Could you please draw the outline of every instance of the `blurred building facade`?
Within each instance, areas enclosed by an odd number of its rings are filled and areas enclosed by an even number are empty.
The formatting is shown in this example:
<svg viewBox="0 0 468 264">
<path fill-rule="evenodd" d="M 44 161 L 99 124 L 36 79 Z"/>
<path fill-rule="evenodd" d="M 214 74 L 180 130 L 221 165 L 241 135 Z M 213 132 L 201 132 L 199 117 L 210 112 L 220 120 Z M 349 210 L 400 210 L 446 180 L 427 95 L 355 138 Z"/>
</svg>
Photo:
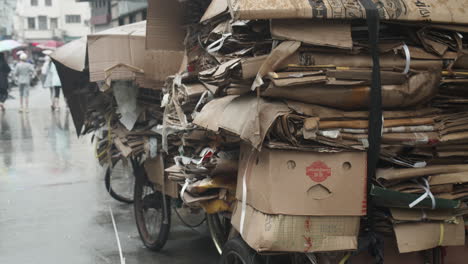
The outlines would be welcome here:
<svg viewBox="0 0 468 264">
<path fill-rule="evenodd" d="M 13 24 L 16 5 L 17 0 L 0 0 L 0 40 L 2 39 L 6 39 L 10 38 L 13 33 Z"/>
<path fill-rule="evenodd" d="M 91 9 L 91 17 L 90 24 L 92 32 L 98 32 L 110 28 L 122 25 L 138 22 L 146 19 L 147 5 L 147 0 L 76 0 L 80 2 L 89 2 Z"/>
<path fill-rule="evenodd" d="M 67 41 L 81 37 L 90 33 L 90 19 L 91 15 L 89 3 L 81 3 L 74 0 L 16 0 L 16 11 L 14 21 L 14 34 L 17 39 L 27 43 L 44 41 L 45 40 L 56 40 Z"/>
</svg>

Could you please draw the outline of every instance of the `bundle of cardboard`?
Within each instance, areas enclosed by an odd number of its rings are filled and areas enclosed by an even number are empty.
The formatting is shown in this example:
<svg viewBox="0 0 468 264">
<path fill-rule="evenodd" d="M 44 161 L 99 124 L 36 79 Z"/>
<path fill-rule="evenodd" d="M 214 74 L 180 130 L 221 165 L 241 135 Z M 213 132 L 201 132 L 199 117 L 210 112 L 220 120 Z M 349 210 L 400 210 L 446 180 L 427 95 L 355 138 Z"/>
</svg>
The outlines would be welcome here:
<svg viewBox="0 0 468 264">
<path fill-rule="evenodd" d="M 383 1 L 379 9 L 382 21 L 379 44 L 383 116 L 382 143 L 377 178 L 366 182 L 366 151 L 368 147 L 370 89 L 372 80 L 372 64 L 364 8 L 358 1 L 352 15 L 349 7 L 330 1 L 315 2 L 292 0 L 275 3 L 243 0 L 213 0 L 197 23 L 189 24 L 185 41 L 185 59 L 180 72 L 167 80 L 162 104 L 165 109 L 161 131 L 163 145 L 174 165 L 166 170 L 170 179 L 180 182 L 185 203 L 223 201 L 223 205 L 209 212 L 233 211 L 232 223 L 249 245 L 258 251 L 328 251 L 356 249 L 360 217 L 366 214 L 367 202 L 372 202 L 384 213 L 401 252 L 419 251 L 439 246 L 463 245 L 465 241 L 463 210 L 468 196 L 466 171 L 468 152 L 467 90 L 463 87 L 467 80 L 468 65 L 465 20 L 447 3 L 450 16 L 442 8 L 425 7 L 405 1 Z M 229 172 L 215 173 L 217 166 L 225 163 L 225 153 L 236 154 L 235 149 L 240 149 L 239 156 L 228 155 L 233 166 Z M 408 230 L 434 231 L 434 235 L 423 242 L 407 234 Z M 370 201 L 366 201 L 366 184 L 373 184 Z M 232 175 L 237 172 L 237 188 L 232 187 Z M 417 15 L 422 12 L 431 19 L 431 23 Z M 225 193 L 235 194 L 237 202 Z M 256 228 L 267 223 L 268 229 Z"/>
</svg>

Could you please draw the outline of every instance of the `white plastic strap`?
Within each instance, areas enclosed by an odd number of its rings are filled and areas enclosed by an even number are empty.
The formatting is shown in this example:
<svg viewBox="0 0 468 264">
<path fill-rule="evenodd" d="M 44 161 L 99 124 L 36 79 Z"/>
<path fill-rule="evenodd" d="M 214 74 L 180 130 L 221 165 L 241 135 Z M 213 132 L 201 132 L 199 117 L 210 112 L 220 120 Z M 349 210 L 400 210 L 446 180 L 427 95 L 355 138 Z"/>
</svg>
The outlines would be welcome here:
<svg viewBox="0 0 468 264">
<path fill-rule="evenodd" d="M 180 74 L 176 74 L 175 76 L 174 74 L 173 85 L 174 86 L 180 87 L 182 84 L 182 75 Z"/>
<path fill-rule="evenodd" d="M 246 167 L 244 173 L 242 183 L 242 204 L 241 209 L 240 228 L 240 234 L 243 235 L 244 226 L 245 218 L 246 207 L 247 195 L 247 187 L 246 183 L 247 179 L 247 173 L 249 170 L 250 165 L 251 167 L 251 160 L 255 152 L 256 151 L 252 150 L 247 161 Z"/>
<path fill-rule="evenodd" d="M 434 210 L 436 206 L 436 203 L 434 195 L 431 193 L 429 183 L 427 180 L 428 179 L 423 178 L 425 185 L 418 184 L 424 189 L 425 193 L 421 195 L 421 196 L 411 203 L 409 205 L 410 208 L 412 208 L 421 202 L 429 196 L 432 202 L 432 209 Z"/>
<path fill-rule="evenodd" d="M 209 91 L 208 89 L 207 91 L 203 92 L 195 107 L 193 112 L 197 112 L 199 107 L 203 102 L 206 96 L 208 95 Z"/>
<path fill-rule="evenodd" d="M 222 47 L 224 43 L 225 40 L 233 34 L 231 33 L 225 33 L 223 34 L 222 34 L 221 38 L 220 38 L 209 45 L 207 46 L 206 51 L 211 54 L 211 53 L 219 51 Z"/>
<path fill-rule="evenodd" d="M 164 173 L 164 168 L 160 168 L 162 169 L 162 173 L 163 177 L 162 184 L 161 188 L 163 197 L 163 204 L 165 213 L 163 221 L 163 224 L 169 224 L 168 213 L 169 215 L 168 209 L 166 195 L 166 185 L 165 183 L 166 177 Z M 162 161 L 163 157 L 161 156 L 159 156 L 159 158 L 164 165 L 163 159 Z"/>
<path fill-rule="evenodd" d="M 190 183 L 190 181 L 187 177 L 185 181 L 185 182 L 180 192 L 180 197 L 185 204 L 187 202 L 184 199 L 184 194 L 187 188 Z"/>
<path fill-rule="evenodd" d="M 405 74 L 407 74 L 409 72 L 410 68 L 411 59 L 410 55 L 410 51 L 407 45 L 405 44 L 404 43 L 403 48 L 405 54 L 406 60 L 405 68 L 403 72 Z"/>
<path fill-rule="evenodd" d="M 384 117 L 382 114 L 381 119 L 382 119 L 381 132 L 381 138 L 383 136 L 384 132 Z"/>
<path fill-rule="evenodd" d="M 429 197 L 431 198 L 432 206 L 433 211 L 436 207 L 436 201 L 434 196 L 430 190 L 430 186 L 428 180 L 425 178 L 423 178 L 423 181 L 425 182 L 426 188 L 426 192 L 427 190 Z"/>
</svg>

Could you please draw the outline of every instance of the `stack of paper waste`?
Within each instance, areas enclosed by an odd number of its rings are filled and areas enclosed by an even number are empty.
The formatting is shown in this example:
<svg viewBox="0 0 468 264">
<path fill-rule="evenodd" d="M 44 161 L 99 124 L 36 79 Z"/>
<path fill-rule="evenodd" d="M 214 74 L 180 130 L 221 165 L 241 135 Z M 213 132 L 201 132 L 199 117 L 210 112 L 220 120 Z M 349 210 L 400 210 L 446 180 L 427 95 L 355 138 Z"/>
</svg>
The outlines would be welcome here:
<svg viewBox="0 0 468 264">
<path fill-rule="evenodd" d="M 273 177 L 292 177 L 290 172 L 279 173 L 283 160 L 273 163 L 273 153 L 266 159 L 258 158 L 274 152 L 309 153 L 310 164 L 301 163 L 303 158 L 284 160 L 287 169 L 302 169 L 314 184 L 296 192 L 314 193 L 323 199 L 340 188 L 346 181 L 332 179 L 337 170 L 353 168 L 357 162 L 343 159 L 337 168 L 318 162 L 326 156 L 344 153 L 364 153 L 368 148 L 370 90 L 372 81 L 372 61 L 364 7 L 357 2 L 354 12 L 343 12 L 350 7 L 330 1 L 315 2 L 296 0 L 277 2 L 238 0 L 213 0 L 201 18 L 192 14 L 188 28 L 184 44 L 186 59 L 180 73 L 167 79 L 162 105 L 165 109 L 161 133 L 164 148 L 174 160 L 173 166 L 166 169 L 170 179 L 180 182 L 185 203 L 224 200 L 218 211 L 234 211 L 232 222 L 250 246 L 258 250 L 297 251 L 298 246 L 264 244 L 257 236 L 274 236 L 278 234 L 257 234 L 256 239 L 241 230 L 265 218 L 278 220 L 279 215 L 291 216 L 290 221 L 305 221 L 299 215 L 313 217 L 335 217 L 337 225 L 346 226 L 346 234 L 310 233 L 312 237 L 319 235 L 323 237 L 341 236 L 346 243 L 333 243 L 327 247 L 307 247 L 301 251 L 345 250 L 357 248 L 355 220 L 338 217 L 358 217 L 366 214 L 366 201 L 362 201 L 359 211 L 348 213 L 342 208 L 330 213 L 319 206 L 311 212 L 261 207 L 258 200 L 243 197 L 240 193 L 262 189 L 251 180 L 241 181 L 250 174 L 248 166 L 218 174 L 214 172 L 220 163 L 241 160 L 252 153 L 257 164 Z M 391 5 L 385 1 L 381 7 L 381 25 L 379 39 L 380 71 L 382 90 L 383 124 L 379 168 L 372 184 L 371 200 L 385 216 L 382 221 L 392 224 L 386 230 L 394 234 L 401 252 L 419 251 L 439 246 L 463 245 L 465 240 L 463 215 L 467 212 L 462 209 L 468 200 L 467 170 L 468 152 L 468 93 L 464 86 L 468 70 L 466 17 L 450 6 L 455 3 L 467 6 L 459 1 L 452 0 L 427 13 L 428 19 L 420 17 L 422 5 L 399 0 L 402 5 Z M 274 195 L 282 198 L 292 208 L 301 206 L 285 193 L 275 191 Z M 419 232 L 439 231 L 424 242 L 413 241 Z M 348 198 L 362 190 L 362 186 L 350 184 Z M 241 142 L 248 143 L 250 150 L 238 152 Z M 233 175 L 237 175 L 237 189 L 232 187 Z M 237 202 L 224 193 L 236 194 Z M 447 16 L 443 8 L 450 10 L 452 16 Z M 366 179 L 363 172 L 356 179 Z M 279 183 L 272 180 L 272 189 Z"/>
<path fill-rule="evenodd" d="M 281 251 L 304 252 L 357 250 L 358 242 L 361 218 L 367 214 L 368 202 L 376 206 L 372 213 L 377 231 L 395 238 L 400 252 L 420 251 L 440 246 L 464 245 L 465 241 L 464 220 L 468 198 L 468 93 L 465 86 L 468 82 L 468 19 L 463 10 L 468 9 L 467 1 L 451 0 L 428 4 L 424 1 L 382 0 L 377 7 L 381 19 L 378 46 L 383 111 L 380 156 L 376 178 L 368 181 L 366 153 L 369 147 L 369 109 L 373 70 L 367 13 L 362 1 L 350 2 L 293 0 L 279 1 L 227 0 L 199 0 L 183 1 L 155 0 L 149 2 L 147 22 L 87 38 L 91 81 L 97 83 L 95 97 L 88 105 L 84 133 L 98 131 L 97 156 L 102 163 L 112 163 L 118 158 L 139 157 L 150 162 L 145 163 L 150 179 L 154 173 L 160 186 L 167 179 L 178 184 L 180 197 L 188 206 L 201 206 L 209 213 L 220 213 L 232 217 L 232 224 L 251 247 L 259 251 Z M 118 43 L 123 40 L 127 46 L 123 53 Z M 171 196 L 177 197 L 177 190 L 171 190 Z"/>
</svg>

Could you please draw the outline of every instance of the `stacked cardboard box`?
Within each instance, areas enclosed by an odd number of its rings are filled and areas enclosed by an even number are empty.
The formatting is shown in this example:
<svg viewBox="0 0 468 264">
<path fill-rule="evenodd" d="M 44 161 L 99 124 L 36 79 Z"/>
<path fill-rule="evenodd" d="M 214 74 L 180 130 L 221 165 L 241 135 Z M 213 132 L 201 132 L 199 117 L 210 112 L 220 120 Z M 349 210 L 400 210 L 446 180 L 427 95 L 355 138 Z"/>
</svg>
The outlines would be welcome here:
<svg viewBox="0 0 468 264">
<path fill-rule="evenodd" d="M 367 213 L 366 184 L 372 184 L 371 201 L 385 217 L 382 221 L 396 237 L 400 252 L 419 251 L 443 245 L 463 245 L 465 239 L 462 207 L 468 195 L 466 174 L 468 131 L 465 84 L 468 65 L 465 53 L 467 32 L 465 18 L 451 4 L 463 5 L 467 3 L 451 0 L 436 8 L 402 0 L 396 6 L 385 0 L 379 8 L 382 21 L 379 42 L 380 69 L 383 113 L 382 143 L 377 178 L 366 181 L 366 151 L 369 146 L 369 106 L 373 69 L 364 6 L 357 2 L 353 8 L 331 1 L 314 2 L 295 0 L 276 2 L 237 0 L 214 0 L 208 5 L 203 1 L 198 2 L 199 10 L 207 9 L 204 14 L 192 13 L 185 40 L 185 61 L 178 74 L 169 78 L 164 89 L 163 147 L 174 159 L 174 166 L 167 169 L 169 177 L 180 182 L 186 202 L 225 201 L 218 211 L 230 211 L 234 208 L 232 223 L 251 247 L 259 251 L 327 251 L 357 249 L 359 218 Z M 233 171 L 214 175 L 213 169 L 226 153 L 234 164 L 236 149 L 240 149 L 236 189 L 223 183 L 232 182 Z M 413 230 L 414 234 L 434 230 L 434 236 L 421 243 L 408 233 Z M 232 195 L 234 191 L 238 202 L 233 202 Z"/>
<path fill-rule="evenodd" d="M 102 91 L 89 105 L 84 131 L 102 131 L 98 146 L 98 155 L 105 153 L 101 162 L 111 162 L 114 158 L 134 156 L 147 158 L 145 165 L 149 177 L 173 197 L 179 195 L 188 206 L 202 206 L 209 213 L 232 214 L 232 223 L 249 245 L 259 251 L 286 251 L 303 252 L 357 250 L 361 217 L 367 214 L 368 202 L 376 206 L 369 217 L 375 218 L 376 231 L 395 237 L 400 252 L 418 251 L 440 246 L 463 245 L 465 240 L 463 217 L 466 213 L 468 156 L 468 95 L 465 85 L 468 81 L 467 28 L 468 21 L 462 10 L 468 8 L 466 1 L 452 0 L 429 4 L 423 1 L 382 0 L 377 7 L 381 19 L 379 44 L 380 72 L 383 111 L 380 159 L 375 179 L 367 179 L 366 151 L 371 143 L 368 136 L 370 130 L 368 106 L 372 101 L 373 64 L 364 1 L 349 2 L 292 0 L 282 1 L 222 0 L 198 0 L 184 1 L 150 0 L 145 34 L 142 24 L 99 34 L 88 39 L 90 78 Z M 371 184 L 369 202 L 366 191 Z M 126 47 L 115 44 L 122 40 Z"/>
</svg>

